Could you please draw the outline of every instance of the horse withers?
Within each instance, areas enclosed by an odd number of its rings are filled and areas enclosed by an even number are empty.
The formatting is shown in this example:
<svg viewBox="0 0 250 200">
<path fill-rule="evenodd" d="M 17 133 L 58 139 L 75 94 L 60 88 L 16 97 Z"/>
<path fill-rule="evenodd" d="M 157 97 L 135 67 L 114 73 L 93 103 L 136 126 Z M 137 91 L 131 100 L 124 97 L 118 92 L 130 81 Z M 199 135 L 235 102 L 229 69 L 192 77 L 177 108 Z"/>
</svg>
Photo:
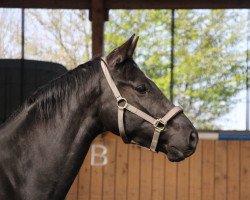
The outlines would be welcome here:
<svg viewBox="0 0 250 200">
<path fill-rule="evenodd" d="M 74 179 L 78 172 L 87 153 L 91 143 L 96 136 L 106 131 L 110 131 L 121 136 L 125 143 L 133 143 L 148 148 L 154 152 L 164 152 L 170 161 L 179 162 L 194 153 L 198 140 L 197 131 L 187 117 L 183 114 L 182 109 L 173 105 L 156 86 L 139 68 L 132 58 L 138 39 L 133 35 L 128 41 L 111 52 L 108 56 L 101 58 L 96 58 L 72 70 L 41 88 L 28 98 L 19 110 L 0 127 L 0 199 L 17 200 L 53 200 L 64 199 Z"/>
</svg>

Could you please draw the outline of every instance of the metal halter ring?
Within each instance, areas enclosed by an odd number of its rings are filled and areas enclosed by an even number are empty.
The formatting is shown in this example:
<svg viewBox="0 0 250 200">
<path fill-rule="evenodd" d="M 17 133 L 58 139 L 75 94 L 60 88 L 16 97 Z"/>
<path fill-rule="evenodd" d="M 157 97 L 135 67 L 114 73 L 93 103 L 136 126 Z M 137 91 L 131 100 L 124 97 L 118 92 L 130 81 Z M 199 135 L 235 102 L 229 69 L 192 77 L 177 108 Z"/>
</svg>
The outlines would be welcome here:
<svg viewBox="0 0 250 200">
<path fill-rule="evenodd" d="M 125 109 L 128 105 L 127 100 L 124 98 L 121 98 L 117 99 L 117 105 L 119 109 Z M 120 105 L 123 103 L 125 105 Z"/>
<path fill-rule="evenodd" d="M 160 132 L 164 130 L 165 128 L 165 123 L 160 119 L 156 119 L 155 123 L 154 121 L 154 126 L 156 130 Z"/>
</svg>

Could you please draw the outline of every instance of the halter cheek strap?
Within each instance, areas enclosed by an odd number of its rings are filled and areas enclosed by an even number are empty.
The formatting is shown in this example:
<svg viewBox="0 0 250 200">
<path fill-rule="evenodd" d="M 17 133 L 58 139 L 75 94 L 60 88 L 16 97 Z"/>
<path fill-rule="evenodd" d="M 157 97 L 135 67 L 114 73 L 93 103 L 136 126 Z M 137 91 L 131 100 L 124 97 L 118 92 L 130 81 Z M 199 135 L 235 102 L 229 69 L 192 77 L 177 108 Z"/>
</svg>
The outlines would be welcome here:
<svg viewBox="0 0 250 200">
<path fill-rule="evenodd" d="M 176 106 L 172 108 L 169 112 L 167 112 L 165 116 L 159 119 L 156 119 L 147 114 L 128 103 L 126 99 L 122 97 L 113 80 L 108 70 L 107 65 L 105 58 L 101 58 L 101 65 L 103 72 L 110 87 L 117 101 L 118 111 L 118 126 L 120 135 L 125 143 L 137 143 L 128 139 L 125 131 L 123 117 L 124 119 L 124 111 L 125 109 L 144 119 L 146 121 L 152 124 L 155 128 L 150 148 L 151 151 L 155 152 L 158 142 L 160 134 L 165 128 L 169 120 L 174 117 L 179 113 L 183 111 L 180 107 Z"/>
</svg>

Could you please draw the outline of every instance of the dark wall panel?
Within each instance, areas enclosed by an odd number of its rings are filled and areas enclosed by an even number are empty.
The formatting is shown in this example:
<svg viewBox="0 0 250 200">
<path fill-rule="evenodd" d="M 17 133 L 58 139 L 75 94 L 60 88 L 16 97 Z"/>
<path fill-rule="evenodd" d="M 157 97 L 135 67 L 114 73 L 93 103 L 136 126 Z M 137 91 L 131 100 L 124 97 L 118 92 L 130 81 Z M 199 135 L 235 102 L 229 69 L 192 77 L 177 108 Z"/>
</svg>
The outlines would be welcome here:
<svg viewBox="0 0 250 200">
<path fill-rule="evenodd" d="M 4 122 L 11 114 L 15 110 L 19 107 L 26 97 L 27 97 L 39 87 L 45 84 L 51 80 L 67 72 L 66 68 L 60 64 L 48 62 L 27 60 L 11 59 L 0 59 L 0 123 Z"/>
</svg>

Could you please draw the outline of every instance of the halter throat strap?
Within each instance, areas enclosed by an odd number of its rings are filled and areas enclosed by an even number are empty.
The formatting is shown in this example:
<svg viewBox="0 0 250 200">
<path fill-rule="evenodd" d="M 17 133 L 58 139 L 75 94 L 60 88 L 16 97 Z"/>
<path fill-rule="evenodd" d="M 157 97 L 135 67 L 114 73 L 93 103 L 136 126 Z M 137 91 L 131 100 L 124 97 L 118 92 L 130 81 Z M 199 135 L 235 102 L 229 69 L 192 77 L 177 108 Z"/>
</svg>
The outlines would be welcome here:
<svg viewBox="0 0 250 200">
<path fill-rule="evenodd" d="M 128 139 L 125 131 L 124 122 L 123 117 L 124 119 L 124 111 L 125 109 L 131 112 L 140 117 L 154 126 L 154 132 L 150 148 L 151 151 L 155 152 L 158 142 L 160 134 L 165 128 L 167 124 L 168 121 L 174 117 L 179 113 L 183 111 L 180 107 L 176 106 L 171 109 L 164 117 L 157 119 L 151 116 L 135 107 L 128 103 L 126 99 L 122 97 L 111 76 L 109 72 L 107 67 L 108 65 L 105 58 L 103 56 L 101 59 L 101 67 L 108 83 L 117 101 L 118 113 L 118 126 L 120 135 L 124 142 L 125 143 L 135 143 L 135 142 Z"/>
</svg>

